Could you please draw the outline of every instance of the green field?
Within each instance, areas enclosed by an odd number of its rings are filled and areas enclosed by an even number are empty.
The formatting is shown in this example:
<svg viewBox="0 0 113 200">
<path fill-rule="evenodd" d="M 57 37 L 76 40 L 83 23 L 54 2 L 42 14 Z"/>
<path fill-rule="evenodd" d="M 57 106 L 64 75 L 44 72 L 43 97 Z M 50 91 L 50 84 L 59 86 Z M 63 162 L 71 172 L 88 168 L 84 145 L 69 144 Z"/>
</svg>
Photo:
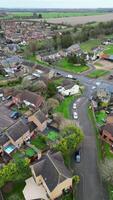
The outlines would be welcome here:
<svg viewBox="0 0 113 200">
<path fill-rule="evenodd" d="M 81 66 L 83 65 L 79 66 L 75 66 L 74 64 L 68 62 L 68 60 L 64 58 L 64 59 L 58 61 L 57 66 L 60 68 L 65 70 L 66 71 L 67 71 L 79 74 L 83 72 L 88 70 L 90 68 L 87 66 Z"/>
<path fill-rule="evenodd" d="M 101 40 L 97 39 L 92 39 L 90 40 L 89 40 L 85 42 L 81 43 L 81 45 L 80 46 L 82 50 L 89 52 L 94 48 L 100 45 L 101 44 Z"/>
<path fill-rule="evenodd" d="M 95 11 L 93 12 L 94 11 L 86 12 L 75 12 L 77 11 L 73 12 L 74 11 L 70 12 L 72 11 L 68 12 L 69 11 L 65 12 L 67 11 L 61 12 L 54 12 L 50 11 L 52 12 L 37 12 L 37 15 L 42 14 L 43 18 L 58 18 L 67 17 L 71 17 L 76 16 L 74 17 L 79 16 L 91 16 L 104 14 L 104 12 Z M 19 18 L 24 17 L 32 17 L 33 15 L 33 13 L 31 12 L 12 12 L 10 13 L 6 16 L 2 18 L 6 18 L 21 17 Z"/>
<path fill-rule="evenodd" d="M 90 78 L 99 78 L 99 77 L 107 75 L 109 72 L 105 70 L 104 70 L 99 69 L 95 70 L 86 76 L 88 76 Z"/>
<path fill-rule="evenodd" d="M 106 51 L 105 49 L 104 53 L 109 55 L 113 55 L 113 45 L 109 45 L 106 47 Z"/>
</svg>

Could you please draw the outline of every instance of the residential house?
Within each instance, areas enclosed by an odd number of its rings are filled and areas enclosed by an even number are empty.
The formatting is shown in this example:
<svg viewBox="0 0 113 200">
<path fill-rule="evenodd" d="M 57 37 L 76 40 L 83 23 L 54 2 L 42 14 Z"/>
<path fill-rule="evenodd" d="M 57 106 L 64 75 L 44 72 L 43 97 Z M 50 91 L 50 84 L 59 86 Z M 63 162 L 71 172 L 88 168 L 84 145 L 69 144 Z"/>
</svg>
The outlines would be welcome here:
<svg viewBox="0 0 113 200">
<path fill-rule="evenodd" d="M 80 91 L 79 85 L 78 85 L 73 82 L 69 84 L 70 85 L 60 86 L 56 87 L 58 88 L 58 92 L 62 95 L 65 96 L 69 96 L 74 95 L 79 93 Z"/>
<path fill-rule="evenodd" d="M 13 125 L 7 129 L 6 134 L 8 138 L 9 138 L 11 143 L 17 148 L 20 148 L 24 142 L 25 142 L 30 139 L 33 135 L 34 134 L 34 130 L 33 129 L 30 133 L 30 130 L 28 124 L 27 124 L 21 120 L 20 120 Z"/>
<path fill-rule="evenodd" d="M 113 114 L 112 114 L 108 115 L 108 116 L 106 120 L 106 124 L 103 128 L 102 126 L 101 135 L 101 139 L 103 140 L 112 146 L 113 144 Z"/>
<path fill-rule="evenodd" d="M 29 120 L 29 121 L 34 123 L 37 127 L 38 130 L 42 132 L 46 129 L 47 125 L 47 116 L 40 110 L 39 110 L 27 119 Z"/>
<path fill-rule="evenodd" d="M 113 146 L 113 123 L 107 123 L 102 129 L 101 135 L 101 139 L 108 143 L 109 144 L 111 145 L 109 146 Z"/>
<path fill-rule="evenodd" d="M 101 102 L 108 103 L 110 101 L 111 95 L 110 91 L 108 89 L 99 87 L 98 89 L 97 87 L 97 96 L 100 101 L 101 99 Z"/>
<path fill-rule="evenodd" d="M 46 200 L 50 199 L 52 200 L 56 199 L 62 195 L 64 191 L 65 191 L 71 188 L 72 186 L 72 175 L 65 165 L 64 162 L 61 152 L 54 153 L 48 152 L 45 157 L 35 164 L 31 166 L 31 169 L 33 176 L 32 182 L 33 180 L 35 184 L 36 182 L 35 188 L 36 186 L 37 184 L 37 193 L 34 187 L 34 190 L 33 187 L 31 191 L 30 187 L 32 187 L 32 185 L 30 186 L 26 180 L 26 185 L 23 191 L 24 196 L 26 200 L 41 199 Z M 42 194 L 42 198 L 40 197 Z M 30 193 L 29 191 L 30 188 Z M 39 189 L 40 187 L 40 191 Z M 43 191 L 42 189 L 43 187 Z"/>
<path fill-rule="evenodd" d="M 43 105 L 44 101 L 43 97 L 27 90 L 23 90 L 25 91 L 19 92 L 14 96 L 13 97 L 13 103 L 18 104 L 16 105 L 24 103 L 26 106 L 29 106 L 35 109 L 37 109 L 41 107 Z"/>
</svg>

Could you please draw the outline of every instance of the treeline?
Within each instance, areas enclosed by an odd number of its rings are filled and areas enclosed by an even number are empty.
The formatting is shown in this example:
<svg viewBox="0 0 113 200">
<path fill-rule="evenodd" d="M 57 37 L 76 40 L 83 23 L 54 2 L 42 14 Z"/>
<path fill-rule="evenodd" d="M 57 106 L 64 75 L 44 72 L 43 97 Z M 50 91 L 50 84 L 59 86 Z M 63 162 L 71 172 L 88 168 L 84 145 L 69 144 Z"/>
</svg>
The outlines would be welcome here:
<svg viewBox="0 0 113 200">
<path fill-rule="evenodd" d="M 76 27 L 74 27 L 73 31 L 69 32 L 71 31 L 64 32 L 60 35 L 56 34 L 57 35 L 53 36 L 53 40 L 54 48 L 57 49 L 60 47 L 63 48 L 67 48 L 74 43 L 79 43 L 84 42 L 92 38 L 97 38 L 112 34 L 113 34 L 113 21 L 109 21 L 111 22 L 105 22 L 107 23 L 102 22 L 97 24 L 97 25 L 92 24 L 92 25 L 90 24 L 84 25 L 78 28 Z"/>
<path fill-rule="evenodd" d="M 104 23 L 102 22 L 94 26 L 88 25 L 90 26 L 83 26 L 81 29 L 81 30 L 78 35 L 75 36 L 75 41 L 83 42 L 88 40 L 92 38 L 98 38 L 99 36 L 103 36 L 113 34 L 113 21 L 108 22 Z"/>
</svg>

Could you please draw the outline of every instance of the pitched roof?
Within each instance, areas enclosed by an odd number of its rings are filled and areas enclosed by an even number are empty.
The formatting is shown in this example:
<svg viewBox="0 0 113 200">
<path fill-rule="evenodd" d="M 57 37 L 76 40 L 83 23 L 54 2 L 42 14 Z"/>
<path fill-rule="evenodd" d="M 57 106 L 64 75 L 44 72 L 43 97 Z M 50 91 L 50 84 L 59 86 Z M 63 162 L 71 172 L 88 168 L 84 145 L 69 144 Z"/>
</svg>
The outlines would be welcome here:
<svg viewBox="0 0 113 200">
<path fill-rule="evenodd" d="M 113 124 L 108 123 L 103 127 L 103 131 L 107 131 L 109 133 L 113 136 Z"/>
<path fill-rule="evenodd" d="M 30 103 L 35 105 L 36 107 L 40 107 L 43 101 L 43 97 L 34 93 L 27 90 L 25 90 L 16 95 L 16 97 L 20 99 L 20 101 L 26 101 L 30 102 Z"/>
<path fill-rule="evenodd" d="M 71 178 L 72 176 L 68 169 L 66 167 L 64 163 L 64 161 L 61 153 L 59 152 L 52 154 L 51 153 L 47 153 L 47 154 L 44 159 L 40 161 L 32 166 L 36 175 L 37 176 L 42 175 L 42 176 L 46 183 L 50 191 L 53 191 L 56 186 L 68 178 Z"/>
<path fill-rule="evenodd" d="M 41 125 L 44 121 L 45 123 L 46 118 L 44 113 L 40 110 L 39 110 L 33 115 L 40 121 Z"/>
<path fill-rule="evenodd" d="M 8 135 L 2 134 L 0 137 L 0 145 L 2 146 L 8 142 L 9 140 L 10 139 L 6 136 Z"/>
<path fill-rule="evenodd" d="M 17 122 L 9 128 L 8 128 L 7 132 L 7 136 L 10 138 L 11 138 L 15 141 L 16 141 L 24 135 L 29 129 L 29 128 L 24 122 L 20 120 L 20 121 Z"/>
</svg>

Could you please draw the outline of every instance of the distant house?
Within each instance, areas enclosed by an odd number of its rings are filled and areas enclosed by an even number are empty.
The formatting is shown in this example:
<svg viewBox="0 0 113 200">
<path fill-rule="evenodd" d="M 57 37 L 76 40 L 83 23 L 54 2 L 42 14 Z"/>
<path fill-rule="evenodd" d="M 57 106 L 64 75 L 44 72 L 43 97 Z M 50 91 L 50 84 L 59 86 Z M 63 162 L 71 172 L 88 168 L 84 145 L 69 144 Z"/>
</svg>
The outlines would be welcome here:
<svg viewBox="0 0 113 200">
<path fill-rule="evenodd" d="M 71 188 L 72 186 L 72 175 L 65 165 L 64 162 L 61 152 L 53 153 L 48 152 L 46 156 L 41 160 L 35 164 L 31 166 L 31 170 L 34 178 L 34 183 L 32 183 L 31 181 L 31 187 L 29 181 L 26 181 L 26 185 L 23 191 L 24 196 L 26 200 L 40 199 L 47 200 L 51 199 L 52 200 L 56 199 L 62 195 L 64 191 L 65 191 Z M 34 184 L 34 190 L 32 187 L 32 190 L 30 189 L 33 185 Z"/>
<path fill-rule="evenodd" d="M 109 92 L 110 91 L 105 88 L 103 88 L 99 87 L 97 90 L 97 97 L 103 102 L 108 103 L 109 102 L 111 97 L 111 93 Z"/>
<path fill-rule="evenodd" d="M 113 62 L 113 55 L 101 54 L 100 57 L 101 59 L 111 61 L 109 62 Z"/>
<path fill-rule="evenodd" d="M 29 121 L 34 123 L 37 127 L 38 130 L 42 132 L 43 131 L 46 129 L 47 125 L 47 118 L 45 114 L 40 110 L 39 110 L 27 119 L 29 120 Z"/>
<path fill-rule="evenodd" d="M 69 96 L 74 95 L 79 93 L 80 91 L 79 85 L 75 84 L 76 83 L 71 83 L 71 84 L 64 86 L 60 86 L 56 88 L 58 88 L 58 92 L 62 95 L 65 96 Z"/>
<path fill-rule="evenodd" d="M 26 106 L 30 106 L 36 109 L 40 108 L 43 104 L 44 100 L 43 97 L 32 92 L 25 90 L 21 92 L 19 92 L 14 96 L 13 97 L 13 103 L 18 104 L 24 103 Z"/>
<path fill-rule="evenodd" d="M 82 52 L 79 44 L 75 44 L 73 45 L 72 45 L 68 48 L 66 50 L 67 53 L 70 54 L 81 53 Z"/>
</svg>

